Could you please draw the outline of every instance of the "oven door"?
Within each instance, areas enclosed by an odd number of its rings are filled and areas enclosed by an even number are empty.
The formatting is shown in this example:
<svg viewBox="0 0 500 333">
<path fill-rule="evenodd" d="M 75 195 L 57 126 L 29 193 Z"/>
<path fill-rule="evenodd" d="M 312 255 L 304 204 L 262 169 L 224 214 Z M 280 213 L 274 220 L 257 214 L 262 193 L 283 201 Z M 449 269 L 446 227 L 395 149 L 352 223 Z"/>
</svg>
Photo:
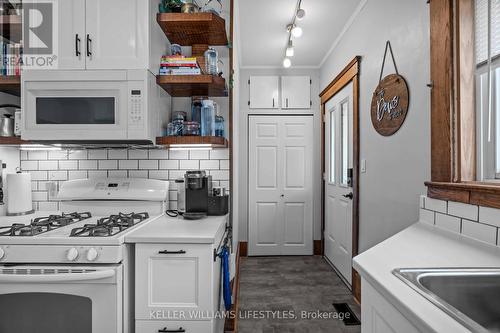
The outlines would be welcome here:
<svg viewBox="0 0 500 333">
<path fill-rule="evenodd" d="M 0 332 L 33 333 L 115 333 L 122 332 L 122 268 L 118 265 L 113 266 L 84 267 L 72 266 L 65 267 L 57 266 L 8 266 L 0 267 Z"/>
<path fill-rule="evenodd" d="M 23 91 L 23 118 L 22 138 L 28 140 L 51 141 L 119 140 L 127 140 L 128 93 L 128 82 L 124 80 L 86 80 L 84 81 L 25 81 Z"/>
</svg>

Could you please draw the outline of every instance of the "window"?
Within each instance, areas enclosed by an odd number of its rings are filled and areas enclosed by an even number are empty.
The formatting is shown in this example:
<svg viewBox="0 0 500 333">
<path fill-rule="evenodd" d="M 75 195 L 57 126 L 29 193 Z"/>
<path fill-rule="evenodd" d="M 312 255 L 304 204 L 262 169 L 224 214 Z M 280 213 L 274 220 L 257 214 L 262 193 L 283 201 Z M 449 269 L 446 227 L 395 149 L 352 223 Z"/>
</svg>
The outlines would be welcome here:
<svg viewBox="0 0 500 333">
<path fill-rule="evenodd" d="M 500 0 L 475 0 L 475 52 L 476 74 L 476 116 L 477 160 L 478 180 L 500 179 Z"/>
<path fill-rule="evenodd" d="M 349 163 L 349 111 L 348 102 L 344 101 L 341 105 L 341 184 L 345 186 L 349 186 L 349 177 L 348 173 Z"/>
<path fill-rule="evenodd" d="M 334 184 L 335 182 L 335 174 L 336 170 L 335 163 L 336 159 L 335 152 L 336 154 L 335 145 L 335 109 L 330 110 L 330 160 L 329 164 L 330 170 L 329 172 L 330 176 L 329 183 Z"/>
</svg>

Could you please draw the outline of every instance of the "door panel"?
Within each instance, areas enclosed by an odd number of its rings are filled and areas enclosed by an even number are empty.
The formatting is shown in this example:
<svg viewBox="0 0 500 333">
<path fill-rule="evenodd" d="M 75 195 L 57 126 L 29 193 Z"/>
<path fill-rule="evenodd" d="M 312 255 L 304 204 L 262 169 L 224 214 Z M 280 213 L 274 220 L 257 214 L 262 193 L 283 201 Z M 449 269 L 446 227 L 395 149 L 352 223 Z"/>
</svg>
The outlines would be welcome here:
<svg viewBox="0 0 500 333">
<path fill-rule="evenodd" d="M 249 90 L 250 88 L 249 96 L 250 94 L 250 103 L 249 107 L 252 109 L 275 109 L 279 108 L 279 76 L 251 76 L 250 79 Z"/>
<path fill-rule="evenodd" d="M 353 87 L 351 82 L 325 104 L 325 169 L 327 173 L 325 181 L 325 256 L 331 262 L 346 281 L 351 285 L 352 277 L 352 218 L 353 208 L 351 195 L 353 191 L 349 171 L 353 166 L 353 113 L 352 108 L 353 94 Z"/>
<path fill-rule="evenodd" d="M 86 30 L 92 42 L 89 42 L 91 55 L 87 57 L 87 69 L 138 69 L 143 68 L 147 62 L 147 45 L 143 36 L 149 35 L 142 30 L 148 29 L 147 19 L 148 9 L 147 1 L 141 0 L 86 0 Z"/>
<path fill-rule="evenodd" d="M 85 69 L 85 0 L 60 0 L 58 3 L 58 16 L 59 20 L 58 39 L 58 46 L 59 50 L 58 55 L 58 69 Z"/>
<path fill-rule="evenodd" d="M 249 255 L 312 255 L 312 222 L 313 218 L 312 209 L 312 158 L 313 118 L 309 116 L 251 116 L 249 122 Z"/>
<path fill-rule="evenodd" d="M 284 76 L 281 78 L 282 86 L 282 109 L 311 109 L 311 98 L 310 94 L 311 90 L 310 76 Z"/>
</svg>

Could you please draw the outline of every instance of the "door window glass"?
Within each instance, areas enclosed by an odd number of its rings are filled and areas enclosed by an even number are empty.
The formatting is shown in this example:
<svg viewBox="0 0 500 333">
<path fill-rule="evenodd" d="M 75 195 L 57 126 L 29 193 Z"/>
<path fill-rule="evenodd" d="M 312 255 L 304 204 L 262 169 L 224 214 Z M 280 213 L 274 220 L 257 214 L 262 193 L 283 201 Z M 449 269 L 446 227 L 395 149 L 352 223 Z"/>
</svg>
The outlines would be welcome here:
<svg viewBox="0 0 500 333">
<path fill-rule="evenodd" d="M 336 171 L 335 164 L 335 151 L 336 153 L 335 144 L 336 142 L 335 137 L 336 133 L 335 132 L 335 108 L 330 111 L 330 148 L 329 175 L 329 182 L 331 183 L 335 183 L 335 169 Z"/>
<path fill-rule="evenodd" d="M 349 150 L 349 108 L 348 103 L 349 102 L 345 101 L 341 103 L 341 148 L 340 146 L 341 152 L 341 184 L 348 186 Z"/>
<path fill-rule="evenodd" d="M 0 332 L 29 332 L 72 333 L 92 333 L 92 300 L 86 297 L 54 293 L 42 293 L 28 292 L 26 293 L 20 293 L 4 294 L 0 295 Z"/>
<path fill-rule="evenodd" d="M 110 125 L 115 124 L 115 97 L 39 97 L 36 101 L 36 124 L 79 125 Z"/>
</svg>

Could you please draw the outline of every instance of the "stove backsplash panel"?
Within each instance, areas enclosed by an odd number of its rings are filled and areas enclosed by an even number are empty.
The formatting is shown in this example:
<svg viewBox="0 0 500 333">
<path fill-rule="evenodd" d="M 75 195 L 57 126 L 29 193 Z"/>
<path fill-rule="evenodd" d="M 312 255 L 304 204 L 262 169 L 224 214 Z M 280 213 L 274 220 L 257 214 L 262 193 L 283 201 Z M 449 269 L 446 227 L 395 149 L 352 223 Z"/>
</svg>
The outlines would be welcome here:
<svg viewBox="0 0 500 333">
<path fill-rule="evenodd" d="M 206 170 L 213 178 L 214 186 L 229 187 L 229 149 L 177 151 L 150 149 L 140 150 L 136 149 L 106 149 L 101 150 L 80 150 L 20 151 L 20 165 L 22 170 L 31 173 L 32 181 L 33 204 L 35 210 L 59 210 L 58 202 L 53 200 L 54 185 L 59 188 L 60 183 L 68 180 L 88 178 L 119 177 L 144 178 L 166 180 L 170 181 L 170 209 L 177 209 L 177 189 L 174 180 L 182 177 L 187 170 Z"/>
</svg>

